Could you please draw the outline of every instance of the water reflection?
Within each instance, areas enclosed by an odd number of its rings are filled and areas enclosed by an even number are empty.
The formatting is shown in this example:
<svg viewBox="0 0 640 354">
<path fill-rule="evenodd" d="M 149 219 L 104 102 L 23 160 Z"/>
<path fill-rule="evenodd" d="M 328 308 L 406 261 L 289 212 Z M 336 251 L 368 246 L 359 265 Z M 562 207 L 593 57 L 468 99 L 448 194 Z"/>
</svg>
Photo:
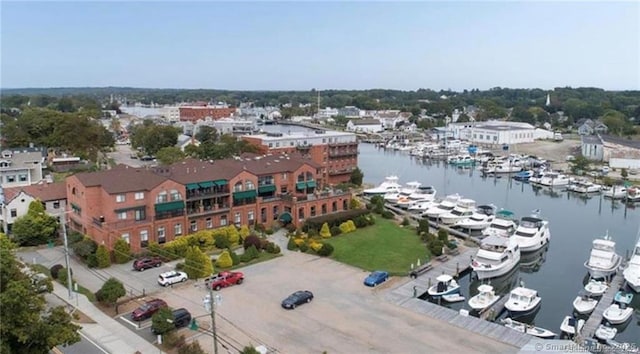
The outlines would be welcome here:
<svg viewBox="0 0 640 354">
<path fill-rule="evenodd" d="M 546 255 L 550 244 L 548 243 L 540 249 L 534 252 L 522 253 L 521 256 L 519 268 L 521 272 L 528 273 L 535 273 L 539 271 L 546 260 Z"/>
</svg>

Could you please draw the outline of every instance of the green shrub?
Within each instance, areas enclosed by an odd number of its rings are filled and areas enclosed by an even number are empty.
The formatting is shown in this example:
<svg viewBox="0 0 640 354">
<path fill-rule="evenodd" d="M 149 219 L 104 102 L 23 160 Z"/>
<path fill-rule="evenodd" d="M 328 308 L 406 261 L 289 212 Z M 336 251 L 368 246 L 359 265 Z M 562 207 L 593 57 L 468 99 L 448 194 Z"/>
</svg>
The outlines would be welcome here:
<svg viewBox="0 0 640 354">
<path fill-rule="evenodd" d="M 432 255 L 434 256 L 438 256 L 442 255 L 442 249 L 444 245 L 442 241 L 438 239 L 434 239 L 433 241 L 428 244 L 428 248 Z"/>
<path fill-rule="evenodd" d="M 111 264 L 110 254 L 105 245 L 99 245 L 96 252 L 97 266 L 100 268 L 106 268 L 110 266 Z"/>
<path fill-rule="evenodd" d="M 352 232 L 357 230 L 357 228 L 354 222 L 352 221 L 354 220 L 349 220 L 345 223 L 347 223 L 347 227 L 348 226 L 350 231 L 348 232 Z"/>
<path fill-rule="evenodd" d="M 392 212 L 388 210 L 383 210 L 381 214 L 383 218 L 388 219 L 393 219 L 395 216 L 396 215 Z"/>
<path fill-rule="evenodd" d="M 228 230 L 229 235 L 230 239 L 232 242 L 232 244 L 237 244 L 241 240 L 243 240 L 247 238 L 251 233 L 247 225 L 242 225 L 239 231 L 238 232 L 234 225 L 233 230 L 229 229 Z M 234 229 L 236 231 L 234 234 Z M 234 235 L 237 234 L 237 237 Z"/>
<path fill-rule="evenodd" d="M 278 245 L 274 244 L 274 248 L 272 253 L 275 254 L 279 254 L 281 253 L 281 249 Z"/>
<path fill-rule="evenodd" d="M 402 222 L 401 225 L 406 227 L 410 225 L 410 221 L 408 217 L 404 217 Z"/>
<path fill-rule="evenodd" d="M 58 279 L 60 270 L 65 268 L 64 267 L 64 266 L 60 264 L 56 264 L 50 268 L 50 273 L 52 278 L 54 279 Z"/>
<path fill-rule="evenodd" d="M 315 229 L 310 229 L 307 231 L 308 237 L 313 238 L 318 236 L 321 234 Z"/>
<path fill-rule="evenodd" d="M 67 242 L 68 240 L 68 245 L 71 246 L 74 244 L 83 240 L 85 236 L 83 234 L 76 231 L 72 231 L 68 233 Z"/>
<path fill-rule="evenodd" d="M 369 225 L 369 221 L 367 220 L 366 216 L 362 215 L 353 219 L 354 223 L 357 228 L 361 228 L 365 227 Z"/>
<path fill-rule="evenodd" d="M 424 233 L 429 233 L 429 231 L 430 225 L 428 220 L 426 219 L 420 219 L 418 222 L 418 226 L 416 227 L 416 231 L 418 235 L 422 235 Z"/>
<path fill-rule="evenodd" d="M 247 254 L 249 254 L 251 260 L 259 257 L 259 253 L 260 253 L 256 247 L 252 245 L 244 252 Z"/>
<path fill-rule="evenodd" d="M 298 248 L 297 244 L 296 244 L 293 236 L 291 236 L 288 241 L 287 248 L 289 250 L 294 250 Z"/>
<path fill-rule="evenodd" d="M 120 238 L 116 240 L 114 246 L 113 255 L 116 263 L 121 264 L 128 262 L 131 258 L 131 254 L 130 245 L 124 239 Z"/>
<path fill-rule="evenodd" d="M 275 245 L 273 242 L 268 242 L 268 243 L 265 249 L 268 253 L 272 253 L 272 254 L 274 253 Z"/>
<path fill-rule="evenodd" d="M 96 252 L 98 246 L 96 242 L 86 236 L 84 239 L 76 243 L 71 246 L 75 254 L 85 260 L 86 260 L 89 255 Z"/>
<path fill-rule="evenodd" d="M 302 243 L 304 244 L 301 244 L 299 248 L 300 250 L 301 251 L 306 253 L 309 247 L 308 246 L 306 243 Z"/>
<path fill-rule="evenodd" d="M 327 243 L 324 243 L 323 245 L 317 252 L 318 255 L 326 257 L 331 255 L 334 250 L 334 248 L 331 244 Z"/>
<path fill-rule="evenodd" d="M 320 231 L 320 236 L 324 238 L 330 238 L 332 235 L 330 228 L 327 222 L 325 222 L 322 226 L 322 227 Z"/>
<path fill-rule="evenodd" d="M 231 242 L 226 234 L 217 234 L 215 237 L 215 247 L 219 249 L 223 249 L 227 248 L 231 246 Z"/>
<path fill-rule="evenodd" d="M 341 227 L 336 226 L 332 226 L 334 227 L 331 227 L 331 233 L 333 236 L 337 236 L 341 234 L 342 232 L 340 228 Z"/>
<path fill-rule="evenodd" d="M 327 214 L 319 216 L 306 219 L 306 220 L 302 228 L 302 230 L 306 232 L 310 229 L 315 229 L 320 230 L 325 222 L 327 223 L 330 229 L 333 226 L 338 226 L 342 223 L 355 218 L 359 216 L 371 213 L 365 209 L 353 209 L 335 213 Z"/>
<path fill-rule="evenodd" d="M 290 233 L 291 233 L 295 232 L 297 228 L 296 227 L 296 226 L 292 224 L 288 224 L 286 227 L 287 231 Z"/>
<path fill-rule="evenodd" d="M 458 248 L 457 243 L 451 241 L 447 243 L 447 247 L 452 250 Z"/>
<path fill-rule="evenodd" d="M 270 228 L 269 228 L 265 230 L 266 235 L 272 235 L 274 232 L 274 230 Z"/>
<path fill-rule="evenodd" d="M 60 269 L 58 273 L 58 279 L 57 277 L 58 282 L 64 285 L 65 286 L 67 286 L 68 276 L 67 269 L 63 267 L 63 268 Z M 73 273 L 71 271 L 72 275 L 73 277 Z"/>
<path fill-rule="evenodd" d="M 192 341 L 191 343 L 185 344 L 180 345 L 177 354 L 205 354 L 208 353 L 204 351 L 200 345 L 198 341 Z M 181 336 L 184 344 L 184 335 Z"/>
<path fill-rule="evenodd" d="M 438 232 L 438 240 L 440 240 L 443 244 L 447 242 L 448 242 L 448 238 L 449 236 L 448 232 L 444 229 L 439 229 Z"/>
<path fill-rule="evenodd" d="M 229 253 L 229 251 L 225 250 L 219 256 L 216 262 L 216 266 L 220 268 L 229 268 L 233 265 L 233 261 Z"/>
<path fill-rule="evenodd" d="M 234 266 L 240 264 L 240 259 L 238 255 L 233 251 L 231 249 L 227 249 L 232 260 Z"/>
<path fill-rule="evenodd" d="M 175 270 L 179 271 L 183 271 L 185 267 L 185 263 L 184 262 L 180 262 L 176 264 L 175 269 Z"/>
<path fill-rule="evenodd" d="M 94 268 L 98 267 L 99 264 L 97 255 L 94 253 L 88 256 L 86 260 L 88 268 Z"/>
</svg>

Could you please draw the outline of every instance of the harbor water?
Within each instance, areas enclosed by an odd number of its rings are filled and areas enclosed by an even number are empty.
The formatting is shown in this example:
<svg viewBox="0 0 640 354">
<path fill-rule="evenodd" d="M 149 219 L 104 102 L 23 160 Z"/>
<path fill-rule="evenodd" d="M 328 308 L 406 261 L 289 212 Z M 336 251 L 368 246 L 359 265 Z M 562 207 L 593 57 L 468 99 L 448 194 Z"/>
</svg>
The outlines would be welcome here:
<svg viewBox="0 0 640 354">
<path fill-rule="evenodd" d="M 616 243 L 617 252 L 623 256 L 632 251 L 638 236 L 640 224 L 640 209 L 622 202 L 605 199 L 598 195 L 587 198 L 566 191 L 536 188 L 529 184 L 515 181 L 507 175 L 500 177 L 483 177 L 477 169 L 459 169 L 440 162 L 411 157 L 408 153 L 381 149 L 372 144 L 360 143 L 359 148 L 358 164 L 364 175 L 364 183 L 377 185 L 390 175 L 397 175 L 402 183 L 416 181 L 435 187 L 438 197 L 456 193 L 476 201 L 478 205 L 489 204 L 514 212 L 517 218 L 530 215 L 534 210 L 539 209 L 541 217 L 549 221 L 551 236 L 551 243 L 541 251 L 534 254 L 523 254 L 519 268 L 506 275 L 490 282 L 498 292 L 505 294 L 522 281 L 526 287 L 537 290 L 542 299 L 542 305 L 536 313 L 525 321 L 550 330 L 559 334 L 561 322 L 566 315 L 571 315 L 573 311 L 572 303 L 589 277 L 584 264 L 589 257 L 593 239 L 608 234 Z M 616 341 L 640 344 L 640 316 L 636 311 L 630 321 L 618 328 Z M 471 279 L 471 273 L 460 278 L 462 293 L 467 299 L 476 293 L 479 282 Z M 305 130 L 299 127 L 285 126 L 270 126 L 268 130 L 284 132 Z M 640 294 L 635 294 L 631 307 L 640 311 Z M 468 308 L 465 302 L 448 305 L 455 309 Z"/>
</svg>

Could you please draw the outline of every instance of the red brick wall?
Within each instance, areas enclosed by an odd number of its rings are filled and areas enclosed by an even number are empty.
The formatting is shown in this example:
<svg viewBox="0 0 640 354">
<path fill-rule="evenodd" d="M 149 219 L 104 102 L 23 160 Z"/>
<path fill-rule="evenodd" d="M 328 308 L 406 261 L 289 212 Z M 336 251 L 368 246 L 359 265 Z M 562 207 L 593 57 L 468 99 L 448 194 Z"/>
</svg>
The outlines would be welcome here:
<svg viewBox="0 0 640 354">
<path fill-rule="evenodd" d="M 215 120 L 227 117 L 229 117 L 236 111 L 236 107 L 226 108 L 200 107 L 179 107 L 180 117 L 180 121 L 195 121 L 209 117 Z"/>
</svg>

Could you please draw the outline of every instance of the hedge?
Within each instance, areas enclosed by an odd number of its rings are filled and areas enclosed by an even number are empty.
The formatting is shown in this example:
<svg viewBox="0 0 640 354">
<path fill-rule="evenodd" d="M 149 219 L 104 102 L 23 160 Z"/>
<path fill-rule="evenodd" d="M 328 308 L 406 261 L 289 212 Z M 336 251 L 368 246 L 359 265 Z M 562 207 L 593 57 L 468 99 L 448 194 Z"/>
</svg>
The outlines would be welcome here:
<svg viewBox="0 0 640 354">
<path fill-rule="evenodd" d="M 323 215 L 307 219 L 302 227 L 302 231 L 306 232 L 310 229 L 320 230 L 325 222 L 328 224 L 330 228 L 334 226 L 338 226 L 344 222 L 355 219 L 360 216 L 365 215 L 370 213 L 370 211 L 365 209 L 353 209 L 340 212 Z"/>
</svg>

